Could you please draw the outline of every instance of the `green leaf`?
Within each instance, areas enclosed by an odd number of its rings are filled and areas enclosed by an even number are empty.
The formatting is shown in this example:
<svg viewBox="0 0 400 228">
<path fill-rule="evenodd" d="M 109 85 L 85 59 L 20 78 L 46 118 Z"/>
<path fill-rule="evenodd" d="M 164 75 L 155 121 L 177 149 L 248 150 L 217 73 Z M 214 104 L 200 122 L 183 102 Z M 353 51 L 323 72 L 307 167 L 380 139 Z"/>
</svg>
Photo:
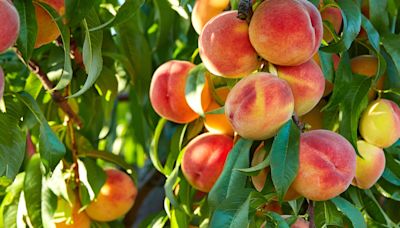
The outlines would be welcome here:
<svg viewBox="0 0 400 228">
<path fill-rule="evenodd" d="M 3 225 L 3 227 L 12 228 L 16 227 L 18 206 L 20 199 L 21 193 L 23 189 L 24 180 L 25 176 L 24 172 L 17 175 L 13 184 L 8 187 L 7 189 L 7 193 L 3 199 L 1 204 L 0 211 L 0 226 Z"/>
<path fill-rule="evenodd" d="M 101 187 L 103 186 L 106 181 L 106 175 L 103 169 L 96 164 L 95 160 L 86 158 L 78 161 L 79 176 L 80 182 L 80 187 L 81 205 L 84 206 L 88 205 L 92 201 L 94 200 L 100 191 Z"/>
<path fill-rule="evenodd" d="M 349 202 L 343 198 L 339 197 L 337 197 L 330 200 L 335 204 L 339 211 L 340 211 L 348 218 L 349 218 L 354 227 L 361 228 L 366 228 L 367 226 L 361 213 L 356 207 Z"/>
<path fill-rule="evenodd" d="M 15 1 L 13 3 L 17 10 L 20 18 L 20 28 L 19 35 L 17 40 L 18 50 L 20 51 L 25 62 L 28 62 L 32 55 L 37 34 L 37 25 L 36 21 L 35 10 L 32 1 Z"/>
<path fill-rule="evenodd" d="M 386 161 L 385 164 L 385 168 L 384 172 L 382 176 L 385 180 L 397 186 L 400 186 L 400 165 L 398 161 L 396 161 L 392 154 L 386 153 L 385 156 Z"/>
<path fill-rule="evenodd" d="M 244 189 L 243 191 L 239 192 L 233 196 L 233 195 L 228 198 L 222 202 L 222 204 L 218 206 L 214 213 L 210 223 L 210 227 L 221 228 L 230 228 L 243 227 L 247 227 L 249 219 L 248 214 L 249 214 L 251 195 L 249 195 L 249 189 Z"/>
<path fill-rule="evenodd" d="M 342 220 L 343 215 L 338 211 L 336 207 L 332 202 L 328 201 L 323 201 L 319 202 L 315 202 L 314 215 L 315 213 L 315 224 L 317 228 L 323 227 L 328 225 L 334 225 L 340 227 L 344 226 L 343 225 L 343 218 Z"/>
<path fill-rule="evenodd" d="M 400 40 L 400 35 L 397 35 L 388 33 L 382 36 L 382 43 L 386 51 L 390 56 L 394 63 L 398 72 L 400 72 L 400 50 L 398 44 L 399 46 Z"/>
<path fill-rule="evenodd" d="M 65 16 L 69 25 L 73 27 L 77 26 L 82 20 L 88 16 L 89 12 L 94 6 L 98 5 L 102 1 L 98 0 L 85 1 L 81 0 L 65 0 L 65 4 L 66 12 Z"/>
<path fill-rule="evenodd" d="M 289 187 L 295 178 L 296 177 L 299 165 L 299 156 L 300 134 L 300 130 L 293 121 L 294 120 L 290 120 L 282 126 L 274 140 L 271 150 L 271 172 L 272 180 L 278 195 L 278 200 L 282 201 Z"/>
<path fill-rule="evenodd" d="M 179 182 L 179 178 L 178 176 L 180 168 L 180 167 L 178 164 L 174 169 L 168 176 L 164 186 L 165 194 L 168 199 L 169 199 L 172 206 L 178 209 L 182 209 L 182 208 L 178 202 L 178 201 L 174 193 L 174 189 L 175 185 Z"/>
<path fill-rule="evenodd" d="M 185 97 L 188 104 L 191 108 L 194 111 L 201 116 L 204 117 L 204 111 L 202 105 L 202 92 L 206 82 L 206 79 L 205 74 L 207 71 L 203 64 L 200 64 L 195 67 L 189 71 L 189 74 L 186 81 L 185 93 Z"/>
<path fill-rule="evenodd" d="M 10 96 L 4 97 L 7 108 L 7 112 L 5 113 L 0 112 L 0 133 L 0 188 L 5 187 L 12 183 L 12 182 L 18 173 L 22 164 L 25 155 L 26 135 L 19 126 L 23 111 L 22 110 L 22 105 L 14 100 L 10 99 Z"/>
<path fill-rule="evenodd" d="M 272 212 L 268 212 L 268 218 L 269 216 L 272 224 L 273 222 L 275 226 L 273 227 L 284 228 L 289 228 L 289 226 L 285 219 L 282 218 L 282 216 L 276 213 L 271 211 Z"/>
<path fill-rule="evenodd" d="M 389 17 L 387 9 L 387 1 L 385 0 L 369 0 L 369 16 L 370 20 L 374 26 L 381 34 L 385 33 L 389 31 Z"/>
<path fill-rule="evenodd" d="M 318 57 L 319 55 L 321 65 L 321 69 L 326 80 L 330 81 L 328 82 L 333 82 L 335 70 L 334 69 L 333 59 L 332 58 L 333 55 L 334 54 L 321 51 L 318 52 Z"/>
<path fill-rule="evenodd" d="M 158 150 L 158 146 L 160 137 L 164 127 L 167 122 L 167 120 L 163 118 L 162 117 L 159 121 L 155 130 L 151 144 L 149 155 L 150 155 L 150 158 L 154 166 L 159 172 L 164 173 L 164 169 L 162 164 L 160 160 L 159 161 Z"/>
<path fill-rule="evenodd" d="M 205 114 L 209 115 L 210 114 L 224 114 L 225 112 L 224 106 L 207 112 Z"/>
<path fill-rule="evenodd" d="M 88 12 L 88 16 L 83 22 L 83 26 L 85 33 L 85 38 L 83 46 L 83 62 L 85 66 L 85 69 L 88 75 L 87 79 L 85 83 L 81 89 L 77 92 L 70 96 L 71 98 L 80 96 L 89 89 L 96 81 L 100 74 L 102 70 L 103 62 L 102 53 L 103 31 L 89 32 L 90 28 L 100 25 L 100 21 L 96 12 L 94 9 L 93 9 Z"/>
<path fill-rule="evenodd" d="M 28 94 L 24 92 L 20 92 L 22 93 L 17 94 L 16 93 L 17 97 L 33 114 L 39 123 L 40 125 L 39 147 L 40 157 L 42 162 L 47 171 L 53 170 L 57 165 L 60 160 L 65 156 L 66 150 L 64 145 L 58 138 L 52 130 L 35 100 Z"/>
<path fill-rule="evenodd" d="M 41 206 L 42 199 L 41 198 L 42 179 L 42 175 L 40 167 L 41 166 L 39 154 L 35 154 L 31 159 L 28 164 L 24 181 L 24 188 L 23 188 L 27 211 L 31 224 L 35 227 L 43 227 L 42 223 Z"/>
<path fill-rule="evenodd" d="M 365 208 L 370 217 L 377 222 L 384 224 L 393 224 L 393 223 L 385 212 L 381 207 L 379 203 L 376 199 L 375 197 L 369 189 L 368 189 L 364 191 L 364 192 L 367 197 L 363 197 L 364 205 L 365 203 Z"/>
<path fill-rule="evenodd" d="M 334 53 L 338 53 L 349 49 L 352 43 L 355 39 L 359 33 L 361 26 L 361 14 L 360 7 L 354 1 L 342 0 L 338 0 L 337 2 L 340 7 L 342 11 L 343 23 L 343 34 L 341 38 L 338 42 L 332 43 L 328 46 L 320 48 L 323 51 Z"/>
<path fill-rule="evenodd" d="M 215 208 L 227 198 L 233 195 L 234 192 L 239 190 L 244 189 L 247 177 L 245 174 L 242 173 L 237 169 L 246 168 L 249 166 L 249 151 L 253 141 L 240 138 L 236 143 L 233 148 L 229 153 L 222 172 L 220 176 L 214 185 L 210 192 L 208 196 L 208 201 L 211 208 Z"/>
<path fill-rule="evenodd" d="M 64 50 L 64 63 L 62 75 L 60 80 L 56 86 L 55 86 L 54 90 L 60 90 L 66 87 L 70 82 L 72 78 L 73 74 L 72 65 L 71 67 L 70 50 L 70 32 L 69 28 L 65 25 L 64 24 L 62 18 L 55 9 L 54 9 L 50 6 L 42 2 L 36 2 L 39 6 L 43 8 L 43 10 L 44 10 L 50 14 L 51 18 L 55 21 L 60 32 L 63 44 L 62 46 Z"/>
<path fill-rule="evenodd" d="M 368 104 L 367 95 L 371 85 L 372 78 L 367 77 L 358 75 L 353 75 L 353 79 L 349 87 L 348 93 L 343 102 L 343 105 L 341 106 L 342 112 L 342 119 L 340 123 L 340 134 L 344 136 L 356 148 L 358 137 L 358 125 L 361 114 Z"/>
<path fill-rule="evenodd" d="M 41 199 L 42 197 L 41 208 L 42 220 L 45 221 L 51 221 L 56 210 L 57 206 L 57 196 L 52 192 L 48 183 L 43 178 L 42 187 L 42 194 Z M 53 224 L 49 222 L 46 222 L 42 224 L 44 228 L 54 228 Z"/>
</svg>

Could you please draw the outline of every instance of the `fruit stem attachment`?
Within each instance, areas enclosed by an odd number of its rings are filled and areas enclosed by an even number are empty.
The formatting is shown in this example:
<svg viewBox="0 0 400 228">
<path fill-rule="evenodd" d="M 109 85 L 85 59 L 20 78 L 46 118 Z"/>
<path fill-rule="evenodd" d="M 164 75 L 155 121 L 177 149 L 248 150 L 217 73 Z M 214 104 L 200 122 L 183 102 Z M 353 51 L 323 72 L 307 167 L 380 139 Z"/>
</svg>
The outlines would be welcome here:
<svg viewBox="0 0 400 228">
<path fill-rule="evenodd" d="M 296 125 L 297 125 L 301 132 L 304 132 L 305 128 L 305 124 L 301 122 L 299 118 L 295 112 L 292 117 L 292 119 Z"/>
<path fill-rule="evenodd" d="M 251 0 L 240 0 L 238 7 L 238 15 L 237 17 L 242 20 L 246 20 L 249 24 L 251 19 L 251 18 L 253 14 L 252 5 L 252 4 Z"/>
</svg>

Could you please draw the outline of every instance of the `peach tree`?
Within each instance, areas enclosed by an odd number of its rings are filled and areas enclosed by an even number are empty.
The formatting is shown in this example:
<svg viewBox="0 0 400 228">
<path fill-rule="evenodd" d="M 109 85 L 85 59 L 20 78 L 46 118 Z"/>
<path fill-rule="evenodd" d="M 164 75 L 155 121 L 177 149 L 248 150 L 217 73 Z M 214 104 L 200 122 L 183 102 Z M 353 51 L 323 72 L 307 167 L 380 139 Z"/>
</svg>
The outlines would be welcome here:
<svg viewBox="0 0 400 228">
<path fill-rule="evenodd" d="M 290 227 L 400 227 L 400 97 L 400 0 L 127 0 L 123 1 L 35 0 L 0 0 L 0 165 L 0 227 Z"/>
</svg>

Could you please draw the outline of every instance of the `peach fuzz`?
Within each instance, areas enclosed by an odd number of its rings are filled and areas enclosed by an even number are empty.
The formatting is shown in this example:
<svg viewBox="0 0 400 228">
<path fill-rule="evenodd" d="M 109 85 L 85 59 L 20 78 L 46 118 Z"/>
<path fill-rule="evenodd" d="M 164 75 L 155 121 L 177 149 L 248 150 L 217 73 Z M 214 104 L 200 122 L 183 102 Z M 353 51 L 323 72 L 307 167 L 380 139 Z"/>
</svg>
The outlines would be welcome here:
<svg viewBox="0 0 400 228">
<path fill-rule="evenodd" d="M 331 6 L 326 7 L 322 6 L 323 8 L 321 12 L 321 17 L 323 21 L 326 21 L 330 23 L 333 27 L 336 34 L 339 34 L 341 27 L 343 19 L 342 16 L 341 11 L 339 8 L 333 7 L 329 7 Z M 331 32 L 328 31 L 329 28 L 325 28 L 324 26 L 323 39 L 327 42 L 329 42 L 333 40 L 333 36 L 332 36 Z"/>
<path fill-rule="evenodd" d="M 228 95 L 225 105 L 225 113 L 233 128 L 238 134 L 244 138 L 255 140 L 261 140 L 273 137 L 284 123 L 286 123 L 292 116 L 294 108 L 294 100 L 292 92 L 288 83 L 272 74 L 263 72 L 259 72 L 250 75 L 242 79 L 233 87 Z"/>
<path fill-rule="evenodd" d="M 359 130 L 362 137 L 369 143 L 376 146 L 381 148 L 385 148 L 390 146 L 398 140 L 400 136 L 400 110 L 398 105 L 392 101 L 385 99 L 379 99 L 370 103 L 367 107 L 362 114 L 359 125 Z"/>
<path fill-rule="evenodd" d="M 229 122 L 224 113 L 221 114 L 206 114 L 205 117 L 204 121 L 204 125 L 207 130 L 212 133 L 216 133 L 228 135 L 233 136 L 234 134 L 232 127 Z M 216 90 L 216 95 L 223 101 L 225 101 L 228 95 L 229 91 L 230 91 L 228 87 L 222 87 L 217 89 Z M 210 104 L 206 111 L 211 111 L 217 109 L 221 107 L 214 99 Z"/>
<path fill-rule="evenodd" d="M 249 34 L 251 43 L 259 55 L 273 64 L 289 66 L 299 65 L 309 60 L 317 51 L 322 40 L 323 28 L 321 16 L 317 8 L 311 3 L 305 0 L 269 0 L 261 3 L 255 10 L 249 26 Z"/>
<path fill-rule="evenodd" d="M 135 201 L 137 194 L 137 189 L 133 181 L 130 176 L 123 172 L 115 169 L 106 169 L 105 172 L 107 176 L 106 182 L 102 187 L 96 199 L 90 203 L 86 209 L 86 211 L 89 217 L 95 220 L 105 222 L 114 220 L 126 214 L 133 205 Z"/>
<path fill-rule="evenodd" d="M 318 105 L 311 110 L 311 111 L 304 115 L 299 118 L 301 122 L 308 124 L 309 128 L 306 130 L 311 130 L 322 129 L 323 127 L 323 114 L 324 114 L 321 110 L 327 103 L 323 100 L 322 100 L 317 104 Z"/>
<path fill-rule="evenodd" d="M 229 0 L 196 0 L 193 9 L 191 16 L 191 19 L 192 25 L 195 30 L 198 34 L 200 34 L 205 24 L 212 18 L 223 12 L 224 9 L 227 8 L 228 4 L 229 4 Z"/>
<path fill-rule="evenodd" d="M 378 69 L 378 58 L 372 55 L 362 55 L 352 58 L 350 62 L 352 72 L 356 74 L 359 74 L 368 77 L 374 77 Z M 376 88 L 382 90 L 384 86 L 385 75 L 382 75 L 379 79 L 376 84 Z M 369 100 L 373 100 L 375 96 L 376 92 L 372 89 L 370 89 L 368 95 Z"/>
<path fill-rule="evenodd" d="M 75 203 L 77 204 L 73 205 L 70 219 L 55 223 L 55 227 L 58 228 L 90 228 L 91 224 L 91 221 L 85 211 L 80 211 L 80 207 L 81 207 L 80 203 Z"/>
<path fill-rule="evenodd" d="M 159 115 L 171 121 L 178 123 L 189 123 L 200 116 L 192 110 L 185 99 L 185 89 L 187 77 L 189 72 L 195 65 L 187 61 L 171 60 L 159 66 L 155 72 L 154 72 L 150 87 L 150 100 L 153 108 Z M 209 91 L 208 83 L 206 83 L 202 93 L 202 106 L 204 110 L 207 108 L 211 101 L 211 95 Z"/>
<path fill-rule="evenodd" d="M 299 168 L 298 173 L 292 185 L 295 191 L 307 198 L 311 200 L 322 201 L 330 199 L 337 196 L 346 190 L 351 183 L 355 175 L 356 167 L 356 154 L 353 146 L 342 136 L 329 130 L 314 130 L 302 134 L 300 137 L 299 162 Z"/>
<path fill-rule="evenodd" d="M 12 3 L 8 1 L 4 0 L 0 0 L 0 22 L 1 20 L 2 24 L 0 27 L 0 53 L 4 52 L 9 48 L 13 46 L 17 39 L 19 34 L 20 24 L 20 20 L 19 15 L 16 9 Z"/>
<path fill-rule="evenodd" d="M 250 42 L 248 33 L 249 29 L 247 22 L 238 18 L 237 17 L 238 11 L 227 11 L 215 17 L 208 22 L 203 29 L 199 37 L 198 43 L 199 49 L 199 54 L 205 66 L 212 74 L 230 78 L 236 78 L 245 76 L 256 70 L 261 64 L 255 51 Z"/>
<path fill-rule="evenodd" d="M 233 146 L 233 139 L 227 135 L 208 133 L 204 133 L 193 139 L 187 146 L 182 159 L 182 172 L 187 180 L 194 188 L 203 192 L 209 192 L 222 172 L 226 159 Z"/>
<path fill-rule="evenodd" d="M 313 109 L 322 98 L 325 86 L 325 79 L 323 74 L 319 66 L 311 59 L 305 63 L 297 66 L 277 66 L 278 77 L 286 81 L 289 85 L 292 91 L 294 98 L 294 110 L 297 115 L 301 116 L 307 113 Z"/>
<path fill-rule="evenodd" d="M 359 140 L 357 143 L 357 147 L 360 154 L 362 158 L 358 156 L 356 160 L 356 174 L 353 180 L 352 184 L 362 189 L 368 189 L 372 187 L 376 183 L 383 173 L 385 168 L 385 156 L 384 151 L 380 148 L 375 146 L 368 143 L 363 140 Z"/>
</svg>

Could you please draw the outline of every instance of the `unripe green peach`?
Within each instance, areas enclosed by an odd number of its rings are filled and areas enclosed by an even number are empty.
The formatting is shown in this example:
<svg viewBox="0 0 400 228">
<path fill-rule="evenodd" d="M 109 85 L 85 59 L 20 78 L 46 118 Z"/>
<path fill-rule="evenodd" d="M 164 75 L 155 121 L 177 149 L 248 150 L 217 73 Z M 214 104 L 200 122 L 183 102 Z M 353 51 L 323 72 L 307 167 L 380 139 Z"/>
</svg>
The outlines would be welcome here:
<svg viewBox="0 0 400 228">
<path fill-rule="evenodd" d="M 185 97 L 185 92 L 186 82 L 189 75 L 189 72 L 195 65 L 187 61 L 171 60 L 159 66 L 155 72 L 154 72 L 150 87 L 150 100 L 153 108 L 159 115 L 171 121 L 178 123 L 189 123 L 200 116 L 192 110 L 188 104 Z M 211 101 L 211 95 L 208 88 L 208 82 L 206 82 L 202 93 L 202 106 L 204 110 L 207 108 Z"/>
<path fill-rule="evenodd" d="M 317 51 L 321 42 L 323 33 L 323 29 L 321 16 L 317 8 L 311 3 L 305 0 L 269 0 L 263 2 L 256 8 L 251 20 L 249 27 L 249 35 L 251 43 L 259 55 L 268 61 L 274 64 L 288 66 L 295 66 L 307 62 Z"/>
<path fill-rule="evenodd" d="M 260 65 L 257 54 L 251 44 L 249 38 L 248 29 L 248 25 L 246 21 L 237 18 L 238 11 L 227 11 L 215 17 L 208 22 L 203 29 L 200 35 L 198 44 L 199 48 L 199 54 L 205 66 L 212 74 L 225 77 L 236 78 L 245 76 L 256 70 Z"/>
<path fill-rule="evenodd" d="M 209 192 L 222 172 L 226 159 L 233 146 L 233 139 L 227 135 L 208 133 L 204 133 L 194 138 L 187 146 L 182 159 L 182 171 L 185 177 L 194 188 L 203 192 Z"/>
<path fill-rule="evenodd" d="M 5 51 L 12 46 L 13 46 L 17 39 L 19 34 L 20 24 L 20 20 L 19 15 L 16 9 L 12 3 L 8 1 L 4 0 L 0 0 L 0 22 L 2 23 L 0 27 L 0 53 L 4 52 Z"/>
<path fill-rule="evenodd" d="M 205 117 L 204 121 L 204 125 L 209 132 L 223 134 L 233 136 L 234 134 L 232 127 L 226 117 L 225 114 L 221 113 L 223 114 L 206 114 Z M 221 87 L 216 90 L 216 94 L 223 100 L 221 101 L 225 101 L 230 91 L 228 87 Z M 217 109 L 221 107 L 214 99 L 209 106 L 207 110 L 207 111 L 211 111 Z"/>
<path fill-rule="evenodd" d="M 294 190 L 310 200 L 321 201 L 327 200 L 337 196 L 346 190 L 351 183 L 355 175 L 356 167 L 356 154 L 352 145 L 342 136 L 331 131 L 323 130 L 314 130 L 301 134 L 300 138 L 299 161 L 299 166 L 298 173 L 292 184 Z"/>
<path fill-rule="evenodd" d="M 324 92 L 325 84 L 325 79 L 323 74 L 319 66 L 312 59 L 298 66 L 277 66 L 278 77 L 285 80 L 289 85 L 293 93 L 294 99 L 294 110 L 297 115 L 301 116 L 309 112 L 315 107 L 322 97 Z"/>
<path fill-rule="evenodd" d="M 89 217 L 95 220 L 105 222 L 114 220 L 126 214 L 133 205 L 135 201 L 137 194 L 137 189 L 133 181 L 130 176 L 123 172 L 115 169 L 108 169 L 105 170 L 107 177 L 105 184 L 102 187 L 96 199 L 90 203 L 86 209 L 86 211 Z"/>
<path fill-rule="evenodd" d="M 294 108 L 294 100 L 292 92 L 287 82 L 269 73 L 261 72 L 249 75 L 238 82 L 232 89 L 227 98 L 225 105 L 225 113 L 233 128 L 239 135 L 247 139 L 260 140 L 266 139 L 274 136 L 283 124 L 287 122 L 292 116 Z"/>
<path fill-rule="evenodd" d="M 353 180 L 352 184 L 362 189 L 368 189 L 374 185 L 382 175 L 385 168 L 385 156 L 384 151 L 380 148 L 366 142 L 360 139 L 357 143 L 357 147 L 359 152 L 362 157 L 357 156 L 356 163 L 356 174 Z"/>
<path fill-rule="evenodd" d="M 359 130 L 362 137 L 369 143 L 376 146 L 381 148 L 385 148 L 390 146 L 398 140 L 400 136 L 400 110 L 397 104 L 392 101 L 385 99 L 379 99 L 370 103 L 363 113 L 359 125 Z"/>
</svg>

